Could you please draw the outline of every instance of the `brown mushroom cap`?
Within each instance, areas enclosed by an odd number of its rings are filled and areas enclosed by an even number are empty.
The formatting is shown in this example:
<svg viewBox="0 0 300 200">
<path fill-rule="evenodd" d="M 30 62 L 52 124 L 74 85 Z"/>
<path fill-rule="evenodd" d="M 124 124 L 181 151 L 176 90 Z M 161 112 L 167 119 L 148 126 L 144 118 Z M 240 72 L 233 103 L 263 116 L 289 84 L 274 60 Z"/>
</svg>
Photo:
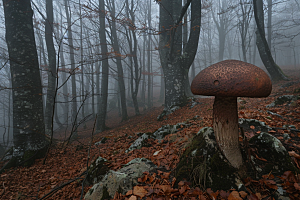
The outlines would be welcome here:
<svg viewBox="0 0 300 200">
<path fill-rule="evenodd" d="M 234 60 L 225 60 L 212 65 L 201 71 L 193 80 L 191 86 L 191 90 L 193 94 L 198 95 L 212 96 L 235 97 L 266 97 L 270 94 L 272 89 L 272 85 L 271 81 L 269 77 L 263 70 L 256 66 L 242 61 Z"/>
</svg>

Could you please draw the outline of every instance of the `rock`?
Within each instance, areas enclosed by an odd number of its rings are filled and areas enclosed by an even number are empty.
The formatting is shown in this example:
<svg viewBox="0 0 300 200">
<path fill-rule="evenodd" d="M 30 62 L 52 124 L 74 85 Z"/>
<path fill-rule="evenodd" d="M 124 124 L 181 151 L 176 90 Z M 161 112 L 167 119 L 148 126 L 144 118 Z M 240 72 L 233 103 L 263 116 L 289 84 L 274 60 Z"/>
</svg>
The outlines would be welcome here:
<svg viewBox="0 0 300 200">
<path fill-rule="evenodd" d="M 104 144 L 107 140 L 109 138 L 103 137 L 100 141 L 95 143 L 95 145 L 97 145 Z"/>
<path fill-rule="evenodd" d="M 146 143 L 147 145 L 147 141 L 146 140 L 150 138 L 150 133 L 145 133 L 142 135 L 132 143 L 130 147 L 125 151 L 127 153 L 135 149 L 139 149 L 144 146 L 147 146 Z"/>
<path fill-rule="evenodd" d="M 142 147 L 146 147 L 151 145 L 147 143 L 147 141 L 149 138 L 156 139 L 160 141 L 167 135 L 175 133 L 179 129 L 188 126 L 188 124 L 184 123 L 179 123 L 175 125 L 170 125 L 168 124 L 163 126 L 152 133 L 140 133 L 137 135 L 141 135 L 139 138 L 134 141 L 131 145 L 125 152 L 127 153 L 135 149 L 139 149 Z"/>
<path fill-rule="evenodd" d="M 160 128 L 151 135 L 151 138 L 155 139 L 162 140 L 166 135 L 174 133 L 177 131 L 177 127 L 179 126 L 175 125 L 172 125 L 166 124 L 168 125 L 165 125 Z"/>
<path fill-rule="evenodd" d="M 94 200 L 109 199 L 113 197 L 116 191 L 124 195 L 128 191 L 132 189 L 138 183 L 137 179 L 142 176 L 143 172 L 152 170 L 157 167 L 150 160 L 143 158 L 136 158 L 126 164 L 123 168 L 117 171 L 108 170 L 109 171 L 100 182 L 96 184 L 87 192 L 85 196 L 85 200 Z"/>
<path fill-rule="evenodd" d="M 177 183 L 182 180 L 186 179 L 191 182 L 193 186 L 199 185 L 205 188 L 210 188 L 215 191 L 220 190 L 241 189 L 243 186 L 242 182 L 239 178 L 236 169 L 232 167 L 220 151 L 216 142 L 213 130 L 211 127 L 203 127 L 197 134 L 193 139 L 191 143 L 187 146 L 185 151 L 181 157 L 180 156 L 180 161 L 177 166 L 175 175 Z"/>
<path fill-rule="evenodd" d="M 276 113 L 269 111 L 267 111 L 267 113 L 278 117 L 282 119 L 284 119 L 282 116 Z"/>
<path fill-rule="evenodd" d="M 293 93 L 300 93 L 300 88 L 296 88 L 298 89 L 294 89 Z"/>
<path fill-rule="evenodd" d="M 281 85 L 281 88 L 284 88 L 289 87 L 295 84 L 299 83 L 299 81 L 295 82 L 289 82 L 285 84 Z"/>
<path fill-rule="evenodd" d="M 284 133 L 283 136 L 284 141 L 285 140 L 289 140 L 290 138 L 289 134 L 288 133 Z"/>
<path fill-rule="evenodd" d="M 288 95 L 285 95 L 278 97 L 275 101 L 265 107 L 269 108 L 272 107 L 279 105 L 281 105 L 288 102 L 292 102 L 296 101 L 299 97 L 300 96 Z"/>
<path fill-rule="evenodd" d="M 297 172 L 298 170 L 294 165 L 287 151 L 280 141 L 275 137 L 265 132 L 261 132 L 261 133 L 256 135 L 249 140 L 249 144 L 251 148 L 257 148 L 257 156 L 251 156 L 251 160 L 256 168 L 256 172 L 258 173 L 258 177 L 261 177 L 263 175 L 271 173 L 276 176 L 280 176 L 286 171 L 290 171 Z"/>
<path fill-rule="evenodd" d="M 108 171 L 110 169 L 107 167 L 107 163 L 109 163 L 105 158 L 99 157 L 90 165 L 88 172 L 88 173 L 85 184 L 87 185 L 91 185 L 96 183 L 100 181 Z"/>
<path fill-rule="evenodd" d="M 245 132 L 251 132 L 255 133 L 259 131 L 263 132 L 267 132 L 271 130 L 272 128 L 266 125 L 265 123 L 255 119 L 249 119 L 239 118 L 238 123 L 239 123 L 239 127 L 242 127 Z M 251 129 L 250 126 L 254 126 L 254 129 Z"/>
<path fill-rule="evenodd" d="M 204 188 L 211 188 L 213 191 L 222 190 L 226 191 L 233 188 L 237 190 L 244 190 L 244 186 L 238 175 L 237 170 L 230 165 L 230 164 L 220 151 L 216 142 L 213 130 L 211 127 L 203 127 L 187 146 L 185 151 L 180 158 L 180 161 L 177 166 L 175 175 L 177 183 L 184 179 L 192 183 L 192 186 L 200 186 Z M 248 151 L 242 150 L 242 154 L 247 171 L 247 174 L 254 179 L 261 179 L 262 175 L 271 173 L 276 176 L 282 175 L 286 171 L 298 172 L 297 168 L 294 165 L 288 153 L 280 141 L 275 137 L 262 131 L 260 134 L 256 134 L 250 139 L 249 143 L 250 149 L 258 149 L 251 153 L 251 160 L 247 159 L 249 158 Z M 256 130 L 270 130 L 272 129 L 264 124 L 264 123 L 257 120 L 249 120 L 241 119 L 239 124 L 247 129 L 254 123 Z"/>
</svg>

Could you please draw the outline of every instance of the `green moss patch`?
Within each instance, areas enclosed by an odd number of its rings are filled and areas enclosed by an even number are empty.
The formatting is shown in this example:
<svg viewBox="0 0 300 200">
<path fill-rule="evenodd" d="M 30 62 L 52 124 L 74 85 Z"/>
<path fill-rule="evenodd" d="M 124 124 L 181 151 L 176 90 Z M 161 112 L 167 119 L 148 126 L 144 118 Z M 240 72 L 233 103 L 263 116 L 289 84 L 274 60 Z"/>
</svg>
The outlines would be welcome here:
<svg viewBox="0 0 300 200">
<path fill-rule="evenodd" d="M 239 186 L 236 181 L 238 178 L 236 169 L 232 167 L 224 157 L 218 148 L 212 128 L 205 127 L 199 131 L 190 144 L 188 145 L 186 150 L 181 157 L 178 165 L 177 165 L 175 177 L 176 177 L 177 183 L 182 180 L 186 179 L 192 183 L 192 186 L 198 186 L 202 188 L 212 188 L 214 191 L 222 189 L 224 190 L 228 190 L 233 188 L 238 189 Z"/>
</svg>

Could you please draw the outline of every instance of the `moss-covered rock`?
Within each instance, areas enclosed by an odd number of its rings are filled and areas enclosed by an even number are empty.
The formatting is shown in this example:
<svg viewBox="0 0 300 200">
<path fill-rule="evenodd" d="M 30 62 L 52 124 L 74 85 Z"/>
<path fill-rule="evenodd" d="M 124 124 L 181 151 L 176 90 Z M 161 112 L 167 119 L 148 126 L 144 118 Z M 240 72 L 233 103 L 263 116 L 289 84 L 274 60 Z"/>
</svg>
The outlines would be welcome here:
<svg viewBox="0 0 300 200">
<path fill-rule="evenodd" d="M 257 156 L 251 156 L 251 160 L 255 165 L 256 169 L 255 169 L 258 174 L 258 177 L 261 177 L 262 175 L 271 173 L 274 175 L 282 175 L 285 171 L 289 171 L 298 172 L 297 168 L 294 165 L 287 151 L 280 141 L 275 137 L 267 133 L 263 132 L 256 135 L 249 140 L 250 147 L 257 149 Z"/>
<path fill-rule="evenodd" d="M 275 101 L 270 104 L 266 106 L 267 108 L 274 107 L 278 105 L 281 105 L 285 103 L 290 103 L 295 101 L 300 98 L 298 97 L 300 96 L 295 95 L 297 96 L 291 95 L 285 95 L 278 97 Z"/>
<path fill-rule="evenodd" d="M 185 151 L 182 155 L 176 169 L 175 175 L 177 182 L 185 179 L 191 182 L 193 186 L 199 186 L 204 189 L 211 188 L 215 191 L 217 190 L 244 189 L 242 182 L 239 177 L 237 169 L 233 168 L 219 149 L 214 134 L 212 127 L 206 127 L 201 129 L 193 139 L 191 143 L 187 146 Z M 260 179 L 263 175 L 271 173 L 275 175 L 281 175 L 286 171 L 298 172 L 297 168 L 294 165 L 288 153 L 280 141 L 275 137 L 267 133 L 262 132 L 262 133 L 255 135 L 249 142 L 251 149 L 255 149 L 255 151 L 251 153 L 251 160 L 247 159 L 249 155 L 244 152 L 242 148 L 242 154 L 244 161 L 244 166 L 243 171 L 247 172 L 247 176 Z M 257 121 L 250 121 L 249 122 L 255 123 L 256 126 L 259 126 Z M 269 127 L 260 127 L 261 130 L 265 129 L 269 130 Z M 243 125 L 248 129 L 245 124 Z M 250 126 L 251 123 L 247 125 Z"/>
<path fill-rule="evenodd" d="M 87 200 L 99 200 L 108 198 L 113 197 L 116 191 L 120 192 L 124 195 L 127 191 L 131 190 L 134 186 L 138 184 L 137 179 L 142 176 L 144 171 L 151 171 L 157 167 L 149 160 L 144 158 L 136 158 L 124 165 L 121 169 L 117 171 L 109 170 L 100 182 L 96 184 L 86 193 L 85 198 Z"/>
<path fill-rule="evenodd" d="M 155 139 L 160 141 L 163 140 L 166 135 L 172 134 L 177 132 L 177 130 L 178 130 L 187 126 L 188 126 L 188 122 L 186 123 L 179 123 L 175 125 L 170 125 L 168 124 L 161 127 L 154 132 L 152 134 L 151 132 L 145 133 L 139 133 L 139 138 L 134 141 L 131 145 L 125 152 L 127 153 L 135 149 L 139 149 L 143 147 L 149 147 L 152 145 L 148 143 L 148 139 Z"/>
<path fill-rule="evenodd" d="M 212 188 L 214 191 L 223 189 L 224 190 L 228 190 L 233 188 L 238 189 L 243 185 L 240 180 L 236 169 L 232 167 L 220 151 L 218 147 L 216 142 L 214 133 L 212 127 L 206 127 L 201 129 L 193 139 L 191 143 L 187 146 L 186 150 L 181 157 L 178 165 L 177 165 L 175 177 L 176 177 L 177 183 L 182 180 L 186 179 L 191 182 L 193 186 L 199 186 L 203 188 Z"/>
<path fill-rule="evenodd" d="M 35 160 L 41 158 L 43 158 L 46 154 L 48 149 L 48 145 L 47 145 L 42 148 L 37 150 L 26 150 L 23 155 L 24 156 L 17 156 L 19 157 L 13 156 L 12 156 L 10 160 L 1 168 L 0 173 L 0 174 L 5 171 L 4 170 L 15 167 L 21 166 L 28 167 L 34 164 Z M 12 149 L 13 151 L 13 148 Z"/>
<path fill-rule="evenodd" d="M 107 166 L 108 162 L 109 163 L 105 158 L 99 157 L 90 165 L 86 179 L 85 184 L 88 185 L 94 184 L 100 181 L 109 170 L 109 169 Z"/>
</svg>

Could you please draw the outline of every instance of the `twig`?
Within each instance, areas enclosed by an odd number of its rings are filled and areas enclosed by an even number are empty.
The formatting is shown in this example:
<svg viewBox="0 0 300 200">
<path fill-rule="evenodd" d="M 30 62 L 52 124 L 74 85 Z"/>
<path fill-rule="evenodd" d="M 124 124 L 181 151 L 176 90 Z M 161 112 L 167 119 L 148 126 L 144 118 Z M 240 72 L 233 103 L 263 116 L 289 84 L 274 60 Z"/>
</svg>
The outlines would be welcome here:
<svg viewBox="0 0 300 200">
<path fill-rule="evenodd" d="M 61 189 L 67 185 L 68 185 L 73 182 L 77 180 L 82 179 L 81 177 L 78 177 L 65 183 L 60 186 L 53 189 L 48 193 L 44 195 L 44 196 L 37 200 L 40 200 L 45 199 L 51 196 L 57 191 Z"/>
</svg>

